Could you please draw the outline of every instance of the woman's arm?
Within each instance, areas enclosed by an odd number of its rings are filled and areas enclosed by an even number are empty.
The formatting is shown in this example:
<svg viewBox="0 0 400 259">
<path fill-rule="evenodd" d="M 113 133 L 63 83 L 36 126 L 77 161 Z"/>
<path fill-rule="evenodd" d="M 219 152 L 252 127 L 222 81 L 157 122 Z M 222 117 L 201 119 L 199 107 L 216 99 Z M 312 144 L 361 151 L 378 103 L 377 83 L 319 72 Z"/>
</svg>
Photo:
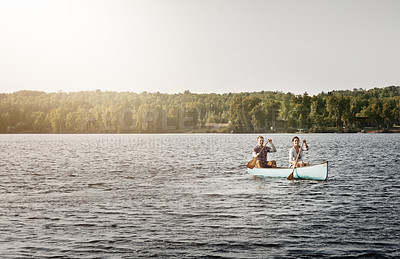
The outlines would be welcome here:
<svg viewBox="0 0 400 259">
<path fill-rule="evenodd" d="M 304 151 L 308 151 L 309 149 L 308 145 L 307 144 L 305 138 L 303 141 L 304 144 L 302 150 Z"/>
<path fill-rule="evenodd" d="M 289 151 L 289 162 L 290 164 L 294 164 L 295 161 L 293 151 L 294 148 L 291 148 Z"/>
</svg>

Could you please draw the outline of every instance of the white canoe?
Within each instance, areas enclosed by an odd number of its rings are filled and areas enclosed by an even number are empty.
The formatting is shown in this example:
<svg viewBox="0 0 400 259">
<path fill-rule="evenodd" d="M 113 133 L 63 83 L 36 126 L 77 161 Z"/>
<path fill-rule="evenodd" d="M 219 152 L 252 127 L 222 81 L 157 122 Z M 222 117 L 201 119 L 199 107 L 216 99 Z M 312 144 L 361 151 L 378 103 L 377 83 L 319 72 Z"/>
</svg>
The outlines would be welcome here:
<svg viewBox="0 0 400 259">
<path fill-rule="evenodd" d="M 327 180 L 328 176 L 328 161 L 320 164 L 307 166 L 308 167 L 299 167 L 294 170 L 293 175 L 295 179 L 299 179 L 322 180 Z M 293 170 L 293 168 L 285 167 L 287 168 L 282 167 L 278 168 L 255 168 L 251 169 L 247 168 L 248 173 L 256 176 L 269 177 L 283 177 L 287 178 Z"/>
</svg>

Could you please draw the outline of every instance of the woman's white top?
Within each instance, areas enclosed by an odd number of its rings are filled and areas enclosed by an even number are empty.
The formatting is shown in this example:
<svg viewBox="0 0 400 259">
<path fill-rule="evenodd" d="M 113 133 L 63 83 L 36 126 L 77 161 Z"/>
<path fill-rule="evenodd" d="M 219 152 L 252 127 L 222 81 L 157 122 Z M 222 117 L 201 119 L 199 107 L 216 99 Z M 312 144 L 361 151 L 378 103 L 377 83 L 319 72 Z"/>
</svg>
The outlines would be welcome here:
<svg viewBox="0 0 400 259">
<path fill-rule="evenodd" d="M 293 147 L 289 150 L 289 163 L 291 168 L 294 165 L 290 163 L 292 161 L 296 161 L 298 153 L 297 153 L 295 148 Z M 304 161 L 303 158 L 304 158 L 303 151 L 308 151 L 308 147 L 307 149 L 304 145 L 301 151 L 300 149 L 300 155 L 298 159 L 298 161 Z"/>
</svg>

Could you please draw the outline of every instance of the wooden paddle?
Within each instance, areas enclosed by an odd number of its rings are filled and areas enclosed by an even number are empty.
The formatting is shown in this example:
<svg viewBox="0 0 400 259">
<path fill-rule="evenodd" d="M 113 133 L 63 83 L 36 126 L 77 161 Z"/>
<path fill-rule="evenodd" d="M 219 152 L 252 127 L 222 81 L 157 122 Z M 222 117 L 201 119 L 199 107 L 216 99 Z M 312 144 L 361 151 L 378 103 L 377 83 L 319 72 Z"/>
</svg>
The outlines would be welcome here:
<svg viewBox="0 0 400 259">
<path fill-rule="evenodd" d="M 246 167 L 250 169 L 253 169 L 255 167 L 257 160 L 257 158 L 261 153 L 267 145 L 268 144 L 268 140 L 267 142 L 261 150 L 257 155 L 257 156 L 252 159 L 252 160 L 247 163 Z"/>
<path fill-rule="evenodd" d="M 295 169 L 297 165 L 298 160 L 304 143 L 303 141 L 302 144 L 299 150 L 299 152 L 296 159 L 293 169 L 291 173 L 288 177 L 287 179 L 289 180 L 293 180 L 294 176 L 293 175 Z"/>
</svg>

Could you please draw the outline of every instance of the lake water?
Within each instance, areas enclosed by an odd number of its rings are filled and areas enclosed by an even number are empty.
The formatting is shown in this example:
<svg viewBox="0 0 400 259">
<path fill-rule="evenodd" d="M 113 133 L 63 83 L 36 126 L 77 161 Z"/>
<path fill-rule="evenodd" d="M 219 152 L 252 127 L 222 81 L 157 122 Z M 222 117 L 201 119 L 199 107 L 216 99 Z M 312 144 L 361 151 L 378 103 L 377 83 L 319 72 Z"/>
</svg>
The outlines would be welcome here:
<svg viewBox="0 0 400 259">
<path fill-rule="evenodd" d="M 0 258 L 48 258 L 58 256 L 68 258 L 128 258 L 149 257 L 194 258 L 209 257 L 232 258 L 300 258 L 305 257 L 400 258 L 400 175 L 399 134 L 305 134 L 298 137 L 307 139 L 310 149 L 306 154 L 306 159 L 313 163 L 329 161 L 329 181 L 270 179 L 256 178 L 247 174 L 245 165 L 251 158 L 251 152 L 256 143 L 257 134 L 192 134 L 122 135 L 0 135 Z M 281 166 L 287 166 L 288 153 L 293 135 L 285 134 L 262 135 L 273 139 L 278 152 L 268 155 Z"/>
</svg>

